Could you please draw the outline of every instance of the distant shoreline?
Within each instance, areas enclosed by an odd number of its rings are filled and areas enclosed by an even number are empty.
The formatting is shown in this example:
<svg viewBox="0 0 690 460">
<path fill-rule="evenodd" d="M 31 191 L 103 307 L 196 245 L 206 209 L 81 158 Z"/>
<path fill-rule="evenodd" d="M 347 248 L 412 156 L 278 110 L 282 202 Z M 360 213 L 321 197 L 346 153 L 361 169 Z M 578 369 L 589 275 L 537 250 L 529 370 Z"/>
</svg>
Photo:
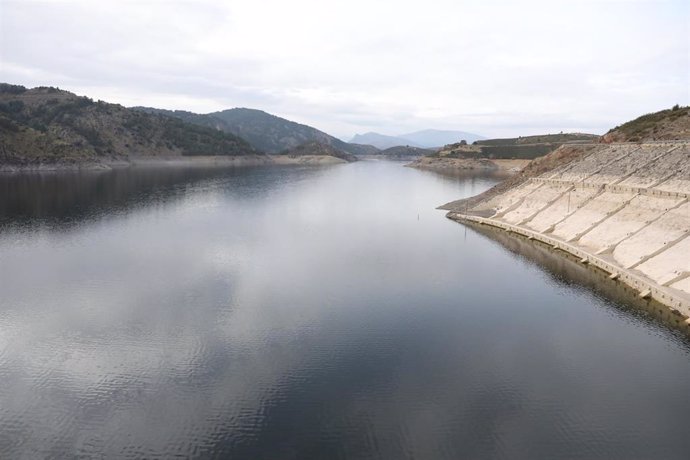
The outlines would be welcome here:
<svg viewBox="0 0 690 460">
<path fill-rule="evenodd" d="M 346 163 L 346 161 L 336 157 L 321 155 L 303 155 L 299 156 L 283 155 L 258 155 L 212 156 L 161 156 L 131 157 L 119 160 L 111 159 L 100 161 L 68 162 L 60 161 L 52 163 L 40 163 L 20 165 L 14 164 L 0 164 L 0 173 L 83 171 L 105 171 L 133 167 L 239 167 L 304 165 L 315 166 L 330 165 Z"/>
<path fill-rule="evenodd" d="M 516 173 L 522 170 L 532 160 L 516 159 L 497 159 L 479 158 L 473 159 L 443 158 L 431 157 L 428 156 L 419 158 L 406 166 L 420 169 L 437 170 L 484 170 L 489 171 L 512 172 Z"/>
</svg>

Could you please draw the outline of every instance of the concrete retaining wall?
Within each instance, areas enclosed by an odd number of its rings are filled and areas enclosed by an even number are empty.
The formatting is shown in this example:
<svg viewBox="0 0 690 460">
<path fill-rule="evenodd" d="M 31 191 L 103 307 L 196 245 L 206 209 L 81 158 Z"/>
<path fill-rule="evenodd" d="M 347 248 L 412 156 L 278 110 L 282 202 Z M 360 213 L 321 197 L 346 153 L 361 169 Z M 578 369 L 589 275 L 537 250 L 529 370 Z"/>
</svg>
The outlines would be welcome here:
<svg viewBox="0 0 690 460">
<path fill-rule="evenodd" d="M 666 305 L 686 317 L 690 317 L 690 144 L 686 142 L 660 142 L 645 144 L 625 144 L 597 145 L 580 159 L 531 179 L 462 213 L 450 212 L 449 218 L 490 225 L 535 239 L 572 254 L 608 272 L 625 283 Z"/>
</svg>

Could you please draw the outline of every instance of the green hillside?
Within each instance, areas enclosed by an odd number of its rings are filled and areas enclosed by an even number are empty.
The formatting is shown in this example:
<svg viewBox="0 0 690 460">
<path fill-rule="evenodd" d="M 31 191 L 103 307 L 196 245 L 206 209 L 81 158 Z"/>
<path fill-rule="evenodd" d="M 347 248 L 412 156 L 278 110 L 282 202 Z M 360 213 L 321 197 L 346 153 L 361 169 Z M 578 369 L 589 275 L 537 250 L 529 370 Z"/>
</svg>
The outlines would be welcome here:
<svg viewBox="0 0 690 460">
<path fill-rule="evenodd" d="M 149 113 L 161 114 L 176 118 L 205 127 L 209 127 L 238 136 L 248 141 L 255 149 L 274 154 L 312 142 L 329 145 L 348 153 L 358 155 L 375 153 L 379 150 L 372 146 L 347 143 L 307 125 L 300 124 L 259 110 L 244 108 L 237 108 L 206 114 L 199 114 L 183 111 L 174 111 L 142 107 L 136 107 L 135 109 Z"/>
<path fill-rule="evenodd" d="M 93 100 L 51 87 L 29 89 L 16 85 L 0 84 L 0 163 L 21 164 L 63 162 L 96 161 L 106 159 L 124 159 L 131 156 L 218 155 L 240 155 L 257 153 L 248 143 L 234 135 L 168 117 L 136 111 L 119 105 Z"/>
</svg>

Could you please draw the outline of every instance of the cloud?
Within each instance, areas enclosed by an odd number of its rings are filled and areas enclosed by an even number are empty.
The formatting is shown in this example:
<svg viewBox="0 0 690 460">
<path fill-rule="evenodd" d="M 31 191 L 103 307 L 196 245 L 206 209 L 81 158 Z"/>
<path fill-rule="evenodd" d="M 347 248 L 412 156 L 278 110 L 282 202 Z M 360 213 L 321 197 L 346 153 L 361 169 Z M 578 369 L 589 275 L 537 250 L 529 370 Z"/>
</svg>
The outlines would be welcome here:
<svg viewBox="0 0 690 460">
<path fill-rule="evenodd" d="M 148 105 L 205 112 L 238 106 L 258 108 L 314 126 L 345 138 L 357 132 L 375 130 L 391 134 L 430 127 L 467 130 L 495 136 L 578 129 L 598 132 L 643 113 L 690 101 L 688 8 L 683 1 L 594 1 L 577 2 L 530 0 L 524 2 L 488 1 L 373 2 L 353 1 L 318 2 L 313 0 L 245 2 L 238 1 L 44 2 L 3 0 L 0 80 L 29 85 L 53 85 L 98 98 L 128 105 Z"/>
</svg>

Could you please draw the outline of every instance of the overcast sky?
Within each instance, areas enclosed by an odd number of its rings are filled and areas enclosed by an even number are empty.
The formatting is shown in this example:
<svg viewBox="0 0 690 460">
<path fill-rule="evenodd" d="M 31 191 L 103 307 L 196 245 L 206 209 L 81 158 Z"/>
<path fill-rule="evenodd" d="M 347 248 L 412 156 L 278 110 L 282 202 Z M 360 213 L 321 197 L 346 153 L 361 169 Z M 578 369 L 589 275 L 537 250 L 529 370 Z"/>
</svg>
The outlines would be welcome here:
<svg viewBox="0 0 690 460">
<path fill-rule="evenodd" d="M 605 132 L 608 128 L 647 112 L 690 102 L 690 20 L 687 0 L 580 0 L 462 1 L 458 0 L 392 1 L 385 0 L 95 1 L 0 1 L 0 80 L 27 86 L 50 85 L 111 102 L 207 112 L 234 107 L 257 108 L 313 126 L 348 140 L 353 134 L 369 131 L 396 134 L 427 128 L 466 130 L 492 137 L 564 131 Z"/>
</svg>

